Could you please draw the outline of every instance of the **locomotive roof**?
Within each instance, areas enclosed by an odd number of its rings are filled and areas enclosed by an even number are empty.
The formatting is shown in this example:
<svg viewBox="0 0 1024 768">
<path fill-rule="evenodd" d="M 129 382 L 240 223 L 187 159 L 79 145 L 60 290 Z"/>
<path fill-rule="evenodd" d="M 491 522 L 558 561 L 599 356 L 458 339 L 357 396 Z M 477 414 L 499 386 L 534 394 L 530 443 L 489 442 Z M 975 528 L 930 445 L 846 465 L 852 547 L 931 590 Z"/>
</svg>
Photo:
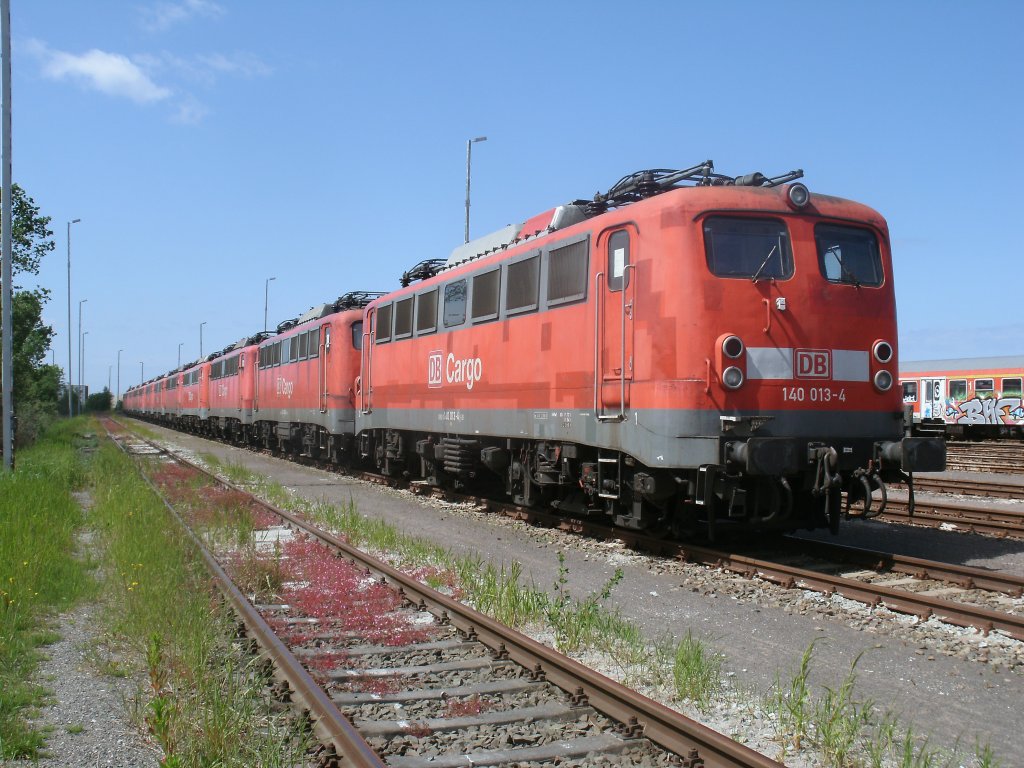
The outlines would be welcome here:
<svg viewBox="0 0 1024 768">
<path fill-rule="evenodd" d="M 899 367 L 901 374 L 910 373 L 952 371 L 962 371 L 979 369 L 1024 369 L 1024 355 L 1012 355 L 1008 356 L 999 356 L 945 359 L 900 362 Z"/>
</svg>

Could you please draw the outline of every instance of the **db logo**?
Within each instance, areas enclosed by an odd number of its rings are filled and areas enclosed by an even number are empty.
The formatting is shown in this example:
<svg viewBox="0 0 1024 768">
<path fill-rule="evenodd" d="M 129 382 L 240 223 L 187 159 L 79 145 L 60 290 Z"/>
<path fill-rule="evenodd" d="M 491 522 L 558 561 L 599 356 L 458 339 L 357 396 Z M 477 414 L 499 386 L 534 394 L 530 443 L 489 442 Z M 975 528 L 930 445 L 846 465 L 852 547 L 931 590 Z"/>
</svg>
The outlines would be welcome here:
<svg viewBox="0 0 1024 768">
<path fill-rule="evenodd" d="M 797 349 L 796 354 L 796 378 L 825 379 L 831 378 L 830 351 L 826 350 Z"/>
<path fill-rule="evenodd" d="M 428 388 L 438 388 L 442 386 L 443 382 L 443 353 L 440 351 L 433 351 L 429 354 L 428 361 Z"/>
</svg>

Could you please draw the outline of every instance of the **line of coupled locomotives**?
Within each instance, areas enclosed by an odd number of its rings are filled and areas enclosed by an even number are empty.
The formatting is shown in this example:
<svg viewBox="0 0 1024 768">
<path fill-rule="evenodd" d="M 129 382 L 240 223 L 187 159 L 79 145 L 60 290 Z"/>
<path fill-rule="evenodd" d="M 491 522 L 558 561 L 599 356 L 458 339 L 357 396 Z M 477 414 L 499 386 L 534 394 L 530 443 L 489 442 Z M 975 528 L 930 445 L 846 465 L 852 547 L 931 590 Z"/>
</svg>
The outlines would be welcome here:
<svg viewBox="0 0 1024 768">
<path fill-rule="evenodd" d="M 887 481 L 912 482 L 913 472 L 943 470 L 946 449 L 941 437 L 910 437 L 897 380 L 897 330 L 889 234 L 884 218 L 863 204 L 808 191 L 798 170 L 777 177 L 721 175 L 709 161 L 683 171 L 649 170 L 625 176 L 606 193 L 565 204 L 454 249 L 448 259 L 422 262 L 402 276 L 400 289 L 387 293 L 351 293 L 190 365 L 130 389 L 123 399 L 127 413 L 238 443 L 342 465 L 374 467 L 382 473 L 438 486 L 504 494 L 519 504 L 551 507 L 570 517 L 603 516 L 622 526 L 663 535 L 714 538 L 732 531 L 780 531 L 828 526 L 835 533 L 843 517 L 869 517 L 881 513 Z"/>
</svg>

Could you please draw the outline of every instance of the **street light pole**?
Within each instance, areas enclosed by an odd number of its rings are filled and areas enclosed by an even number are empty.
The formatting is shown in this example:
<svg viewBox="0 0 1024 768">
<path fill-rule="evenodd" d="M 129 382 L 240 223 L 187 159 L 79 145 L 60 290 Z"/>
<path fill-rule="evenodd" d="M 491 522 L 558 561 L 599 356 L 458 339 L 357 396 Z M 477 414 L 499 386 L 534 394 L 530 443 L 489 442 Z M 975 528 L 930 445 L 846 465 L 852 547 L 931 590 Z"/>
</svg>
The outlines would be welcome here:
<svg viewBox="0 0 1024 768">
<path fill-rule="evenodd" d="M 199 350 L 200 352 L 199 359 L 202 360 L 203 356 L 203 327 L 208 321 L 204 321 L 199 325 L 200 337 L 200 346 Z"/>
<path fill-rule="evenodd" d="M 181 366 L 181 348 L 184 342 L 180 342 L 178 345 L 178 368 L 182 367 Z"/>
<path fill-rule="evenodd" d="M 85 354 L 85 338 L 90 331 L 86 331 L 82 334 L 81 343 L 80 376 L 81 379 L 80 384 L 80 388 L 84 386 L 84 376 Z M 86 396 L 86 403 L 88 398 Z"/>
<path fill-rule="evenodd" d="M 78 351 L 79 355 L 78 384 L 79 390 L 82 385 L 82 305 L 88 301 L 88 299 L 82 299 L 79 303 L 78 321 L 79 347 Z"/>
<path fill-rule="evenodd" d="M 269 282 L 277 279 L 275 277 L 271 277 L 266 279 L 265 284 L 265 299 L 264 322 L 264 332 L 268 331 L 267 330 L 268 305 L 269 289 Z"/>
<path fill-rule="evenodd" d="M 71 225 L 75 223 L 79 223 L 81 219 L 75 219 L 67 222 L 67 264 L 68 286 L 68 299 L 67 303 L 68 315 L 68 349 L 69 361 L 67 373 L 68 399 L 69 417 L 74 415 L 72 405 L 72 335 L 71 312 L 72 299 L 71 296 Z"/>
<path fill-rule="evenodd" d="M 117 390 L 115 404 L 115 408 L 120 399 L 120 356 L 124 349 L 119 349 L 117 355 Z"/>
<path fill-rule="evenodd" d="M 466 190 L 465 213 L 465 242 L 468 243 L 470 238 L 470 194 L 471 172 L 471 154 L 472 144 L 482 142 L 487 140 L 487 136 L 483 136 L 467 140 L 466 147 Z"/>
</svg>

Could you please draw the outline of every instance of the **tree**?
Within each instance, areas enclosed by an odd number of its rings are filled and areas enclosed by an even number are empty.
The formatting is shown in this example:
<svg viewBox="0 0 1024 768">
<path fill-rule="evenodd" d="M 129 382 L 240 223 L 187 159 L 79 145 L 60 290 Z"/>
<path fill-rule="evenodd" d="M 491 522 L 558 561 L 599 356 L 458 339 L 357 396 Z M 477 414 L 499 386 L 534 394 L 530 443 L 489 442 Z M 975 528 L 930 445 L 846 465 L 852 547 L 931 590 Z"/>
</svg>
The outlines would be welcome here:
<svg viewBox="0 0 1024 768">
<path fill-rule="evenodd" d="M 87 397 L 85 408 L 87 412 L 109 412 L 112 406 L 113 396 L 109 389 L 105 387 L 101 392 L 92 394 Z"/>
<path fill-rule="evenodd" d="M 12 324 L 13 378 L 15 413 L 18 418 L 15 438 L 18 444 L 24 444 L 34 438 L 46 419 L 55 414 L 61 371 L 57 366 L 44 366 L 45 355 L 54 335 L 53 328 L 42 323 L 42 311 L 50 291 L 41 287 L 22 291 L 16 281 L 19 274 L 37 275 L 43 257 L 56 248 L 49 225 L 51 217 L 43 216 L 33 200 L 16 183 L 12 188 L 12 269 L 15 280 L 12 301 Z"/>
</svg>

